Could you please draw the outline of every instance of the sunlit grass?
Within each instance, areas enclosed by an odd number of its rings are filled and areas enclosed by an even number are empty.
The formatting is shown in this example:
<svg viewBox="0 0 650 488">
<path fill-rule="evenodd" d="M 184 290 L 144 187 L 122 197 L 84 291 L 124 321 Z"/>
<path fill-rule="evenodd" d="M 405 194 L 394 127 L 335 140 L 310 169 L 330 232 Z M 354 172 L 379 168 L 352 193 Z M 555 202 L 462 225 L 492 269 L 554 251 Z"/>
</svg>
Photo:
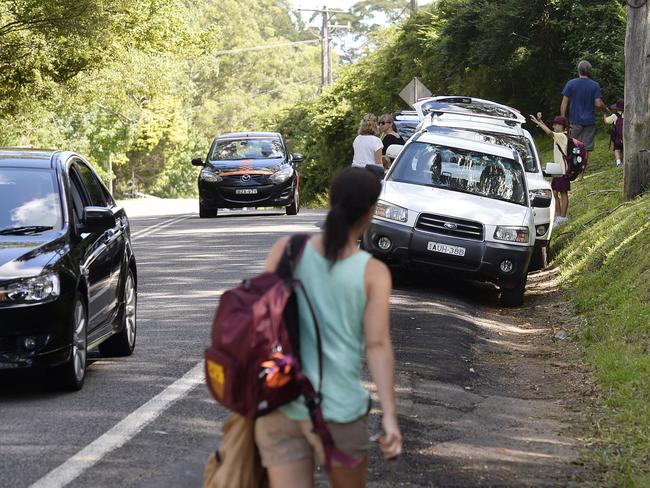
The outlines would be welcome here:
<svg viewBox="0 0 650 488">
<path fill-rule="evenodd" d="M 608 482 L 616 486 L 650 486 L 650 194 L 625 203 L 623 196 L 623 168 L 615 168 L 613 154 L 607 147 L 608 136 L 600 132 L 595 151 L 591 154 L 586 176 L 583 181 L 573 181 L 567 223 L 558 229 L 552 245 L 553 264 L 561 267 L 561 283 L 567 295 L 586 319 L 586 325 L 578 332 L 587 362 L 591 364 L 601 387 L 601 406 L 594 414 L 593 430 L 590 434 L 595 438 L 599 461 L 606 469 Z M 550 160 L 551 146 L 549 141 L 540 140 L 544 161 Z"/>
</svg>

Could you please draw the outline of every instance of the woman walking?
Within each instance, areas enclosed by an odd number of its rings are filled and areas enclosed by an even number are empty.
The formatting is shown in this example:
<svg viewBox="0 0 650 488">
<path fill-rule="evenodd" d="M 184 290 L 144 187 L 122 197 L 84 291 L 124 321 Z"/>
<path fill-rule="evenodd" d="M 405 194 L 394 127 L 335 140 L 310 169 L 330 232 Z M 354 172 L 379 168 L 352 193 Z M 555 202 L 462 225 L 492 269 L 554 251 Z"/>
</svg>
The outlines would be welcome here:
<svg viewBox="0 0 650 488">
<path fill-rule="evenodd" d="M 322 411 L 337 447 L 346 454 L 360 461 L 356 468 L 345 467 L 336 463 L 328 474 L 331 485 L 336 488 L 366 487 L 369 443 L 367 429 L 369 397 L 360 380 L 364 349 L 371 375 L 376 386 L 383 413 L 383 434 L 379 442 L 385 458 L 394 458 L 401 453 L 402 439 L 397 420 L 394 393 L 394 359 L 389 330 L 389 298 L 392 284 L 390 273 L 385 265 L 358 248 L 358 238 L 370 223 L 381 188 L 380 182 L 365 169 L 348 168 L 335 175 L 330 188 L 330 210 L 326 220 L 324 233 L 313 237 L 308 242 L 293 275 L 302 282 L 313 305 L 320 325 L 323 347 Z M 323 464 L 323 447 L 318 437 L 314 435 L 305 402 L 301 398 L 256 421 L 255 434 L 263 465 L 267 468 L 272 488 L 312 488 L 315 463 Z M 299 292 L 300 352 L 302 369 L 314 385 L 318 384 L 318 357 L 315 331 L 305 298 Z M 265 271 L 276 270 L 289 238 L 283 238 L 272 247 L 266 262 Z"/>
</svg>

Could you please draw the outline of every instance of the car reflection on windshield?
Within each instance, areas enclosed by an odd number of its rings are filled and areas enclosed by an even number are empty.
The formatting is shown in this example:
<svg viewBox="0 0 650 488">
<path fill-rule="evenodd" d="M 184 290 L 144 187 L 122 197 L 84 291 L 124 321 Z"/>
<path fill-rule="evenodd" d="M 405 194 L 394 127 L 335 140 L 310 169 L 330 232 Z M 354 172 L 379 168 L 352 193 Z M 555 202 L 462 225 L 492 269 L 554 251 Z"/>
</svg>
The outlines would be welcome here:
<svg viewBox="0 0 650 488">
<path fill-rule="evenodd" d="M 389 180 L 428 186 L 477 195 L 518 204 L 526 205 L 524 177 L 521 165 L 513 160 L 492 155 L 424 143 L 413 143 L 407 147 L 397 166 L 390 176 Z"/>
<path fill-rule="evenodd" d="M 62 225 L 62 216 L 61 205 L 54 171 L 49 170 L 14 168 L 0 168 L 0 229 L 5 230 L 4 234 L 25 234 L 41 232 L 51 229 L 59 229 Z"/>
</svg>

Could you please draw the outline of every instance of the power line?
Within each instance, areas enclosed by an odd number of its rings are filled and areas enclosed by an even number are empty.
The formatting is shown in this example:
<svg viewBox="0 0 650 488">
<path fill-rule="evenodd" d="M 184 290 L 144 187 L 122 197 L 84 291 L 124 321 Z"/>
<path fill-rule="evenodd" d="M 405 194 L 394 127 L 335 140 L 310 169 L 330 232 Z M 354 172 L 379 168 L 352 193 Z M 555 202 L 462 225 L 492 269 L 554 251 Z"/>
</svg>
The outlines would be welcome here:
<svg viewBox="0 0 650 488">
<path fill-rule="evenodd" d="M 320 39 L 310 39 L 312 40 L 295 41 L 289 42 L 263 45 L 240 48 L 235 48 L 227 50 L 222 50 L 214 52 L 212 56 L 218 56 L 225 55 L 242 52 L 249 52 L 270 49 L 295 46 L 295 45 L 308 44 L 314 44 L 322 42 Z"/>
</svg>

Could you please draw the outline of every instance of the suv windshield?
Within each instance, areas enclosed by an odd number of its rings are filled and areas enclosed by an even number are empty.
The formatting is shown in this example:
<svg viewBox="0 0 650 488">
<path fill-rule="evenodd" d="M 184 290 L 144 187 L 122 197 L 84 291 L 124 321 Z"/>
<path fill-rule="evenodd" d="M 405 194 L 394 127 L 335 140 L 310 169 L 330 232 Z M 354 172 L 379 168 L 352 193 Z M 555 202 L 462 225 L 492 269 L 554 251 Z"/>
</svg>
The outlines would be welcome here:
<svg viewBox="0 0 650 488">
<path fill-rule="evenodd" d="M 60 229 L 62 225 L 62 212 L 55 172 L 51 170 L 25 169 L 19 168 L 0 168 L 0 232 L 6 233 L 32 233 L 52 229 Z"/>
<path fill-rule="evenodd" d="M 416 142 L 406 146 L 395 167 L 389 175 L 388 180 L 456 191 L 519 204 L 526 205 L 524 174 L 521 165 L 515 160 L 488 154 L 427 143 Z"/>
<path fill-rule="evenodd" d="M 280 158 L 284 156 L 282 145 L 280 140 L 272 138 L 239 138 L 237 139 L 225 139 L 217 140 L 213 147 L 210 157 L 212 161 L 255 159 L 265 159 Z"/>
</svg>

